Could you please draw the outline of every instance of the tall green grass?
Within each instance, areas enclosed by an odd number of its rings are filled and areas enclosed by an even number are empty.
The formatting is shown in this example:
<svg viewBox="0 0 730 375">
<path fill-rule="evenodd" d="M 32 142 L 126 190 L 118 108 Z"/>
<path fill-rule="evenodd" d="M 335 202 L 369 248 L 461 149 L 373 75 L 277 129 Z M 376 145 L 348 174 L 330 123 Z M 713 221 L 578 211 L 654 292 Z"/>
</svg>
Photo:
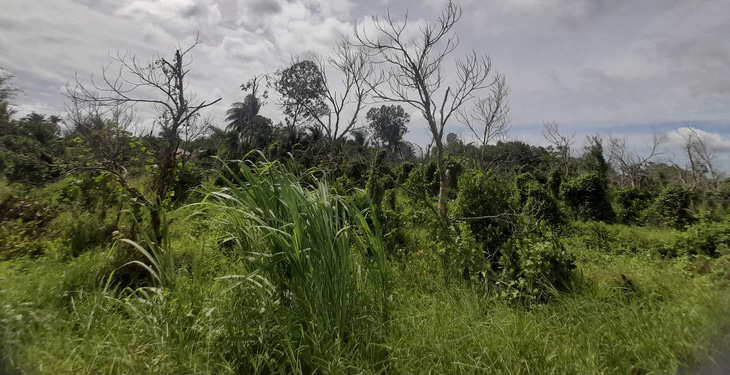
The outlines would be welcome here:
<svg viewBox="0 0 730 375">
<path fill-rule="evenodd" d="M 238 170 L 230 172 L 224 189 L 211 192 L 201 204 L 212 215 L 216 215 L 234 251 L 245 260 L 250 273 L 239 278 L 262 289 L 274 288 L 266 295 L 277 316 L 284 316 L 297 322 L 295 328 L 303 338 L 299 345 L 306 343 L 317 345 L 327 342 L 348 346 L 359 342 L 354 336 L 367 336 L 373 327 L 385 325 L 387 321 L 390 284 L 389 271 L 379 227 L 375 216 L 359 210 L 340 196 L 332 193 L 326 182 L 309 173 L 306 179 L 314 182 L 310 185 L 302 184 L 301 179 L 277 162 L 263 162 L 255 165 L 240 164 Z"/>
</svg>

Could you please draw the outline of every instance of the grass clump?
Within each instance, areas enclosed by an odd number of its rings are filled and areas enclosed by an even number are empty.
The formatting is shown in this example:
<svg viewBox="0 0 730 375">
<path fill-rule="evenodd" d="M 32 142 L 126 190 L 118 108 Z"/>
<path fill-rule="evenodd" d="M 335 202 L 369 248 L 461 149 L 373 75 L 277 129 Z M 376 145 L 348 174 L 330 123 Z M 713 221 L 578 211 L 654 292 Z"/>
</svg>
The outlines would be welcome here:
<svg viewBox="0 0 730 375">
<path fill-rule="evenodd" d="M 291 370 L 320 368 L 318 361 L 299 364 L 299 353 L 310 351 L 314 358 L 355 345 L 376 345 L 378 340 L 371 335 L 380 326 L 386 323 L 390 290 L 387 264 L 377 220 L 330 191 L 326 182 L 309 175 L 313 186 L 304 186 L 296 176 L 280 164 L 264 162 L 253 166 L 242 163 L 231 179 L 226 179 L 226 188 L 210 193 L 203 206 L 216 215 L 220 224 L 233 244 L 233 251 L 246 261 L 247 274 L 233 277 L 258 288 L 261 308 L 273 314 L 274 330 L 282 330 L 288 347 L 283 350 L 292 364 Z"/>
</svg>

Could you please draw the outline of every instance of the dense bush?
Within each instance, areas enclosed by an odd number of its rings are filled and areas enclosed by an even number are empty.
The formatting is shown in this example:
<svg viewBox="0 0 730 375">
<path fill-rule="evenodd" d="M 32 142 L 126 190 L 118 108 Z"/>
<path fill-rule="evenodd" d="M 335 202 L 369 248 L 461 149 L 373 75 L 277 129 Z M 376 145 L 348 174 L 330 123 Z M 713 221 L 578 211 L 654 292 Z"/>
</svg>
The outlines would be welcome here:
<svg viewBox="0 0 730 375">
<path fill-rule="evenodd" d="M 514 182 L 514 193 L 513 198 L 516 206 L 521 208 L 522 212 L 533 216 L 537 220 L 544 220 L 551 225 L 559 225 L 563 223 L 564 219 L 556 201 L 548 192 L 540 181 L 534 177 L 532 173 L 526 172 L 515 177 Z"/>
<path fill-rule="evenodd" d="M 651 205 L 654 195 L 649 191 L 644 189 L 630 188 L 616 190 L 613 197 L 617 207 L 616 213 L 618 222 L 623 224 L 632 225 L 640 225 L 644 223 L 646 215 L 646 211 Z"/>
<path fill-rule="evenodd" d="M 505 217 L 498 217 L 498 215 L 513 212 L 510 202 L 511 194 L 509 182 L 481 172 L 477 170 L 469 170 L 460 176 L 458 184 L 458 192 L 456 200 L 457 213 L 464 217 L 474 217 L 495 216 L 495 219 L 474 220 L 469 222 L 469 226 L 479 242 L 483 244 L 488 254 L 496 254 L 501 246 L 511 234 L 513 226 L 511 222 L 515 218 Z"/>
<path fill-rule="evenodd" d="M 688 189 L 680 185 L 674 184 L 668 184 L 657 196 L 647 211 L 647 220 L 656 225 L 669 227 L 677 229 L 681 229 L 694 222 L 696 219 L 690 209 L 690 193 Z"/>
<path fill-rule="evenodd" d="M 570 285 L 575 267 L 574 257 L 566 251 L 565 246 L 551 236 L 544 238 L 533 235 L 526 238 L 511 240 L 504 245 L 502 254 L 499 260 L 498 282 L 506 288 L 502 290 L 502 295 L 510 299 L 528 301 L 543 301 L 549 298 L 553 290 L 562 291 L 566 290 Z"/>
<path fill-rule="evenodd" d="M 689 226 L 686 231 L 680 234 L 672 246 L 665 248 L 666 255 L 687 255 L 691 256 L 698 255 L 702 255 L 714 258 L 726 255 L 730 255 L 730 220 L 726 219 L 724 222 L 702 222 Z"/>
<path fill-rule="evenodd" d="M 560 187 L 560 196 L 575 217 L 580 219 L 587 220 L 612 221 L 615 215 L 608 199 L 607 188 L 607 181 L 596 174 L 595 173 L 584 174 L 570 180 L 563 182 Z"/>
</svg>

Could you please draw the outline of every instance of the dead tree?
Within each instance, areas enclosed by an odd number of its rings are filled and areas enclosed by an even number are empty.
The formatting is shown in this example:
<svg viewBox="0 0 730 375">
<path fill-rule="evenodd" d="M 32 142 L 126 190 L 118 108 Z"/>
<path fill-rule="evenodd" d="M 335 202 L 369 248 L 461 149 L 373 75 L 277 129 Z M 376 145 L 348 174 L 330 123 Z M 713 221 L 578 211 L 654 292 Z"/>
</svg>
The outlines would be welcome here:
<svg viewBox="0 0 730 375">
<path fill-rule="evenodd" d="M 478 155 L 478 164 L 483 165 L 488 162 L 486 160 L 486 153 L 487 145 L 491 142 L 505 139 L 511 127 L 509 114 L 510 106 L 509 108 L 508 95 L 510 90 L 506 83 L 504 74 L 496 74 L 495 81 L 491 88 L 490 96 L 484 99 L 478 98 L 475 102 L 474 107 L 469 110 L 458 110 L 457 117 L 459 121 L 470 129 L 476 139 L 480 148 Z M 491 161 L 485 166 L 489 168 Z"/>
<path fill-rule="evenodd" d="M 702 183 L 706 183 L 708 187 L 717 187 L 721 177 L 715 167 L 714 162 L 716 155 L 707 145 L 706 141 L 698 132 L 695 128 L 689 127 L 685 127 L 676 130 L 683 142 L 682 147 L 684 153 L 688 160 L 689 164 L 688 168 L 692 178 L 692 185 L 696 186 Z"/>
<path fill-rule="evenodd" d="M 623 177 L 627 178 L 632 188 L 639 188 L 641 185 L 645 167 L 649 165 L 652 159 L 662 154 L 661 146 L 667 141 L 667 136 L 658 134 L 655 129 L 652 134 L 652 138 L 651 142 L 645 142 L 646 149 L 645 152 L 641 152 L 634 147 L 629 147 L 627 138 L 616 138 L 609 134 L 608 143 L 608 147 L 609 163 L 613 164 Z"/>
<path fill-rule="evenodd" d="M 567 135 L 559 133 L 558 124 L 555 122 L 544 122 L 543 127 L 543 135 L 544 137 L 556 151 L 561 169 L 563 169 L 563 178 L 569 178 L 571 173 L 571 148 L 575 141 L 575 135 Z"/>
<path fill-rule="evenodd" d="M 475 92 L 496 85 L 497 79 L 490 79 L 491 61 L 488 56 L 479 56 L 473 51 L 462 59 L 456 61 L 456 77 L 447 83 L 447 79 L 443 74 L 444 61 L 456 48 L 459 42 L 458 38 L 453 32 L 453 28 L 462 16 L 461 8 L 449 2 L 436 22 L 421 26 L 415 37 L 411 38 L 407 14 L 402 22 L 394 19 L 388 14 L 383 20 L 375 15 L 372 19 L 377 36 L 369 35 L 365 29 L 355 29 L 356 46 L 365 48 L 376 63 L 381 66 L 385 84 L 380 86 L 371 85 L 375 98 L 388 101 L 408 104 L 418 109 L 426 121 L 436 148 L 436 156 L 440 185 L 438 209 L 441 220 L 447 221 L 447 198 L 448 180 L 444 157 L 444 130 L 449 121 L 461 107 L 472 101 Z"/>
<path fill-rule="evenodd" d="M 189 92 L 187 77 L 192 60 L 188 55 L 192 49 L 201 42 L 197 41 L 187 49 L 177 49 L 172 60 L 159 56 L 146 63 L 139 61 L 134 55 L 118 53 L 110 64 L 103 66 L 101 79 L 96 81 L 92 75 L 88 85 L 76 75 L 75 85 L 67 87 L 66 94 L 70 100 L 72 107 L 80 108 L 115 109 L 144 105 L 153 107 L 159 114 L 154 124 L 160 126 L 161 147 L 155 154 L 157 169 L 153 182 L 154 197 L 142 194 L 139 190 L 132 187 L 126 177 L 126 170 L 114 168 L 107 162 L 97 167 L 112 172 L 117 178 L 122 186 L 135 198 L 150 209 L 152 228 L 158 243 L 162 242 L 161 225 L 161 203 L 170 196 L 175 177 L 178 149 L 182 140 L 181 136 L 195 124 L 202 110 L 220 101 L 220 98 L 209 102 L 197 100 L 195 94 Z"/>
<path fill-rule="evenodd" d="M 345 40 L 336 45 L 332 54 L 326 60 L 318 58 L 326 90 L 324 94 L 330 108 L 326 120 L 318 116 L 317 121 L 324 131 L 327 138 L 336 143 L 340 141 L 354 129 L 361 111 L 366 104 L 367 100 L 377 83 L 370 85 L 374 80 L 374 69 L 363 49 L 354 47 Z M 342 91 L 335 90 L 327 72 L 327 65 L 339 73 L 343 87 Z"/>
</svg>

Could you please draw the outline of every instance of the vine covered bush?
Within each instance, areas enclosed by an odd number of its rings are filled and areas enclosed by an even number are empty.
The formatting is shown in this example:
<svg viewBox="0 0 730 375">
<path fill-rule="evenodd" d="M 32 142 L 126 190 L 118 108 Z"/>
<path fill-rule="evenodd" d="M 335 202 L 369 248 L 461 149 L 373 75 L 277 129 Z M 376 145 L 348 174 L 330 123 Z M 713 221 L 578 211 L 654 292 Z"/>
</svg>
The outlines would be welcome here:
<svg viewBox="0 0 730 375">
<path fill-rule="evenodd" d="M 593 173 L 584 174 L 570 180 L 563 182 L 560 187 L 560 194 L 561 198 L 575 217 L 584 220 L 611 221 L 615 218 L 615 214 L 608 199 L 607 188 L 607 182 L 597 174 Z"/>
</svg>

